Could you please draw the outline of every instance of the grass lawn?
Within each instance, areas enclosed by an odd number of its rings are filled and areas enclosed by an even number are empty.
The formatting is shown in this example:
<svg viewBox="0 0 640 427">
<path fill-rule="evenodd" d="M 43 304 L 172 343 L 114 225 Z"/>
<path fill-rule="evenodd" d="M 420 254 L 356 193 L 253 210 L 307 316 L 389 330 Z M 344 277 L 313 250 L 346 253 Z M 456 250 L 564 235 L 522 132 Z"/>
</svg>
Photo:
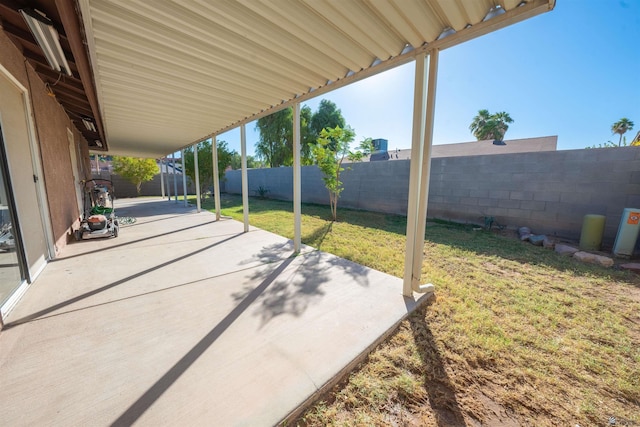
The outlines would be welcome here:
<svg viewBox="0 0 640 427">
<path fill-rule="evenodd" d="M 609 425 L 610 417 L 616 417 L 616 425 L 640 426 L 640 277 L 633 274 L 584 264 L 506 235 L 438 221 L 427 225 L 423 276 L 436 286 L 436 296 L 421 310 L 411 315 L 388 340 L 381 344 L 347 380 L 295 422 L 300 425 L 376 425 L 449 426 L 467 425 L 596 426 Z M 401 277 L 403 271 L 406 221 L 404 217 L 338 208 L 339 221 L 332 224 L 327 206 L 302 205 L 302 242 L 369 267 Z M 293 238 L 292 203 L 250 198 L 250 224 L 286 237 Z M 242 204 L 239 196 L 222 195 L 222 213 L 242 221 Z"/>
</svg>

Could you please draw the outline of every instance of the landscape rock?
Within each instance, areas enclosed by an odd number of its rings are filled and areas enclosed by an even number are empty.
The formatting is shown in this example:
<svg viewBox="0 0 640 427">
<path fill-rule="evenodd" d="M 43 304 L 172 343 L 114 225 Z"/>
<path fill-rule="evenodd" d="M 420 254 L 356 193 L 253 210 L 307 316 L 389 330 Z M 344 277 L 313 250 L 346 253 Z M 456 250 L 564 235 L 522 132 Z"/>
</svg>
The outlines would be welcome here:
<svg viewBox="0 0 640 427">
<path fill-rule="evenodd" d="M 635 273 L 640 274 L 640 263 L 625 263 L 627 264 L 622 264 L 619 266 L 621 269 L 633 271 Z"/>
<path fill-rule="evenodd" d="M 542 246 L 544 241 L 547 237 L 544 235 L 531 235 L 529 238 L 529 240 L 533 245 L 538 246 Z"/>
<path fill-rule="evenodd" d="M 613 259 L 605 256 L 594 254 L 587 252 L 580 251 L 575 253 L 574 253 L 573 257 L 578 260 L 582 262 L 596 264 L 605 267 L 613 267 L 614 263 Z"/>
<path fill-rule="evenodd" d="M 543 241 L 543 247 L 550 249 L 554 249 L 555 245 L 555 242 L 547 237 L 545 237 L 545 239 Z"/>
<path fill-rule="evenodd" d="M 556 252 L 562 255 L 566 255 L 571 256 L 580 250 L 576 248 L 568 245 L 559 244 L 555 244 L 555 252 Z"/>
<path fill-rule="evenodd" d="M 528 240 L 531 236 L 532 235 L 531 230 L 527 227 L 520 227 L 518 230 L 518 234 L 521 241 L 523 241 Z"/>
</svg>

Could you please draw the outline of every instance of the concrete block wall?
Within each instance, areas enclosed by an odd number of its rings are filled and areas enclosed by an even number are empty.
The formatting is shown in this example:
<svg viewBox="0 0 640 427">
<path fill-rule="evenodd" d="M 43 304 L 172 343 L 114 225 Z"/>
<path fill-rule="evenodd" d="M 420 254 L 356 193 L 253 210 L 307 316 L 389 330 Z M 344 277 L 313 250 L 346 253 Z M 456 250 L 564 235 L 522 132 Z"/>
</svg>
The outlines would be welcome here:
<svg viewBox="0 0 640 427">
<path fill-rule="evenodd" d="M 640 207 L 640 172 L 640 147 L 625 147 L 623 148 L 579 150 L 455 158 L 433 159 L 429 203 L 429 216 L 459 221 L 482 222 L 485 216 L 493 216 L 498 223 L 513 227 L 528 226 L 535 232 L 575 239 L 579 238 L 584 215 L 589 214 L 606 215 L 605 243 L 611 244 L 615 238 L 622 212 L 625 207 Z"/>
<path fill-rule="evenodd" d="M 101 178 L 111 180 L 113 183 L 115 195 L 116 198 L 122 198 L 137 197 L 137 191 L 135 185 L 128 181 L 118 175 L 112 174 L 104 173 L 99 175 L 93 174 L 94 178 Z M 161 176 L 158 174 L 150 181 L 142 183 L 140 196 L 159 196 L 162 194 L 161 189 Z M 177 190 L 178 196 L 182 196 L 183 192 L 182 175 L 177 175 Z M 195 194 L 195 187 L 191 182 L 190 178 L 187 177 L 187 194 Z M 173 176 L 169 176 L 170 193 L 173 197 L 174 191 Z M 165 185 L 167 185 L 167 177 L 165 174 Z"/>
<path fill-rule="evenodd" d="M 345 188 L 341 195 L 338 206 L 350 208 L 406 215 L 408 197 L 409 161 L 395 161 L 393 162 L 370 162 L 347 165 L 342 173 L 342 179 Z M 292 200 L 293 188 L 292 168 L 287 167 L 268 169 L 254 169 L 248 170 L 248 186 L 250 195 L 255 196 L 260 186 L 269 190 L 268 197 L 283 200 Z M 328 192 L 324 185 L 321 172 L 316 166 L 302 166 L 301 171 L 302 181 L 301 185 L 302 203 L 308 203 L 329 204 Z M 237 170 L 227 171 L 225 186 L 227 192 L 241 194 L 241 171 Z"/>
<path fill-rule="evenodd" d="M 483 224 L 485 216 L 493 216 L 497 223 L 513 228 L 528 225 L 535 233 L 579 240 L 584 214 L 601 214 L 606 216 L 605 243 L 611 245 L 615 238 L 623 209 L 627 207 L 640 209 L 640 146 L 596 149 L 439 158 L 433 159 L 430 180 L 428 217 Z M 338 207 L 344 207 L 406 215 L 408 196 L 409 160 L 390 161 L 353 164 L 343 172 L 344 189 Z M 248 171 L 250 196 L 260 185 L 270 190 L 269 197 L 286 200 L 292 200 L 292 168 L 272 169 L 257 169 Z M 314 166 L 302 167 L 302 202 L 328 204 L 328 195 L 322 181 L 320 171 Z M 232 193 L 241 193 L 240 171 L 229 171 L 226 175 L 226 191 Z"/>
</svg>

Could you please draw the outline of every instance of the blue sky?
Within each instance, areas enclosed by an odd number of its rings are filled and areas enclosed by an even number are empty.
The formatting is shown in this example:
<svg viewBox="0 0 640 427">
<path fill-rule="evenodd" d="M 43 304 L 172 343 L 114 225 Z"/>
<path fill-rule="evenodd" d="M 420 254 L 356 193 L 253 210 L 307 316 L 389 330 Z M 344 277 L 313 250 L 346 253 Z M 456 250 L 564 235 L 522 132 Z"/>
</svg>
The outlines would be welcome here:
<svg viewBox="0 0 640 427">
<path fill-rule="evenodd" d="M 506 135 L 506 139 L 558 135 L 558 150 L 579 149 L 619 139 L 610 132 L 611 125 L 624 116 L 635 122 L 634 130 L 625 135 L 629 141 L 640 128 L 640 0 L 557 0 L 555 10 L 441 52 L 437 87 L 434 144 L 466 142 L 475 140 L 467 128 L 479 109 L 508 112 L 514 120 Z M 340 108 L 346 121 L 357 132 L 356 142 L 366 137 L 389 139 L 389 149 L 410 148 L 414 68 L 413 62 L 305 102 L 315 111 L 321 99 L 330 99 Z M 240 131 L 236 129 L 218 137 L 240 153 Z M 246 125 L 248 154 L 253 154 L 253 147 L 259 136 L 253 122 Z"/>
</svg>

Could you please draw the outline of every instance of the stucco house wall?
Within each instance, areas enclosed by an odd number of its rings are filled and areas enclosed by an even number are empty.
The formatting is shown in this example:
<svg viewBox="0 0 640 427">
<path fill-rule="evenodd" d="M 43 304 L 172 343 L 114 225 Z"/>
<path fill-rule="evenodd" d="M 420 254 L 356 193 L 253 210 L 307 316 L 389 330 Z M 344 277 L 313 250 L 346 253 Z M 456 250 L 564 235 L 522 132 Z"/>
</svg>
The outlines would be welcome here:
<svg viewBox="0 0 640 427">
<path fill-rule="evenodd" d="M 0 65 L 4 68 L 29 91 L 29 100 L 32 111 L 32 118 L 35 128 L 35 137 L 38 142 L 44 180 L 51 224 L 57 251 L 65 245 L 71 236 L 70 229 L 79 216 L 67 132 L 69 128 L 81 154 L 77 159 L 80 172 L 86 178 L 90 177 L 87 143 L 56 99 L 48 95 L 45 86 L 29 63 L 25 61 L 23 55 L 3 31 L 0 31 Z"/>
</svg>

